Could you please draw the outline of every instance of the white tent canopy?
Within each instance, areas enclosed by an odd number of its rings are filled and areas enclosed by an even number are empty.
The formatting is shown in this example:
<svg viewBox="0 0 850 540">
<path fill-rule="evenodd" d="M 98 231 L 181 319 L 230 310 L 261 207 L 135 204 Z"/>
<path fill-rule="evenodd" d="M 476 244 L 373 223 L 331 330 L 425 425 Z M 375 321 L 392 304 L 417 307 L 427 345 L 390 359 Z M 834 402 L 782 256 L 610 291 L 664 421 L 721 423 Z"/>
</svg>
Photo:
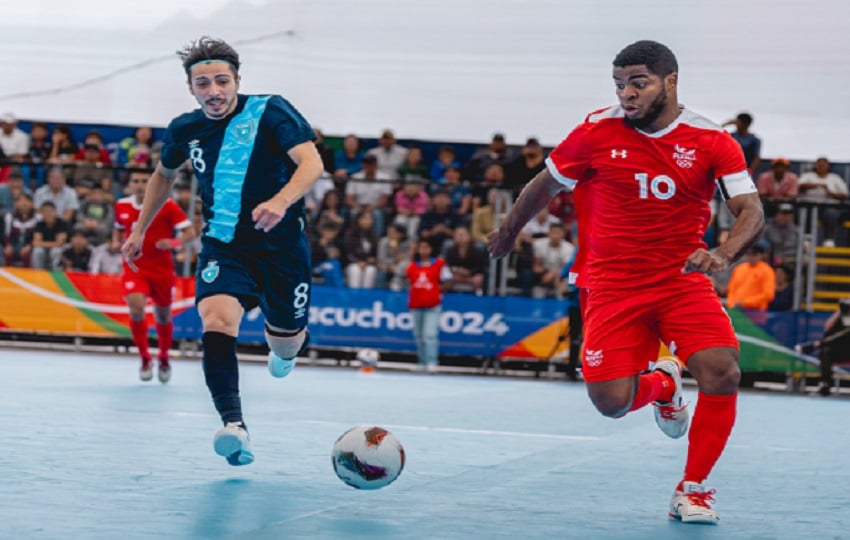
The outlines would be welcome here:
<svg viewBox="0 0 850 540">
<path fill-rule="evenodd" d="M 44 0 L 5 8 L 0 24 L 0 112 L 12 112 L 20 118 L 128 125 L 164 126 L 173 116 L 194 107 L 175 50 L 201 34 L 216 35 L 236 44 L 243 61 L 241 90 L 247 93 L 279 93 L 290 99 L 312 122 L 331 134 L 377 135 L 384 127 L 392 127 L 400 138 L 483 142 L 495 131 L 505 132 L 511 144 L 536 135 L 546 144 L 555 144 L 589 111 L 615 102 L 610 61 L 623 46 L 638 39 L 656 39 L 672 47 L 680 62 L 680 100 L 688 106 L 720 123 L 745 109 L 756 117 L 752 130 L 763 138 L 763 155 L 809 160 L 825 154 L 835 161 L 850 161 L 850 32 L 846 31 L 850 5 L 843 0 L 802 2 L 786 0 L 465 0 L 293 0 L 241 2 L 148 1 L 129 9 L 124 1 L 86 0 L 69 9 L 57 0 Z M 139 5 L 150 9 L 141 16 Z"/>
</svg>

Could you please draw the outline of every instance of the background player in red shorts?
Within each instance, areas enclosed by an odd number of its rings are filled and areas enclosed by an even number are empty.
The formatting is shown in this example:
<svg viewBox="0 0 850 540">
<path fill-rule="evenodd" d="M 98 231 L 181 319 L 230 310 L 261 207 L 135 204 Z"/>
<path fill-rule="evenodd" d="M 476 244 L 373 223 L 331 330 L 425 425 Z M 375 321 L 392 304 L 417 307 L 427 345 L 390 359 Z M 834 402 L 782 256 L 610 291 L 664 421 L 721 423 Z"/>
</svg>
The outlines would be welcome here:
<svg viewBox="0 0 850 540">
<path fill-rule="evenodd" d="M 164 383 L 170 379 L 171 371 L 168 354 L 172 341 L 173 325 L 171 317 L 172 292 L 176 281 L 176 277 L 172 251 L 179 243 L 190 240 L 194 233 L 190 222 L 176 202 L 169 199 L 154 219 L 146 235 L 142 249 L 143 257 L 134 262 L 135 268 L 131 268 L 125 260 L 122 276 L 124 290 L 130 313 L 130 326 L 132 337 L 141 357 L 140 377 L 142 381 L 152 380 L 153 364 L 148 345 L 148 330 L 145 314 L 146 297 L 152 298 L 158 340 L 159 354 L 158 379 Z M 140 213 L 147 184 L 150 174 L 143 171 L 132 171 L 128 183 L 133 194 L 116 202 L 114 240 L 122 242 L 132 232 Z M 174 241 L 174 230 L 182 231 L 180 241 Z"/>
<path fill-rule="evenodd" d="M 643 373 L 657 357 L 660 339 L 684 361 L 700 388 L 691 430 L 684 476 L 675 489 L 669 512 L 671 518 L 689 522 L 715 523 L 719 518 L 711 506 L 714 490 L 706 491 L 701 485 L 723 451 L 735 420 L 739 377 L 737 336 L 706 275 L 726 269 L 758 235 L 764 222 L 762 207 L 739 145 L 718 126 L 677 103 L 678 64 L 673 53 L 660 42 L 640 41 L 626 47 L 614 59 L 613 77 L 620 105 L 591 113 L 546 159 L 547 167 L 525 187 L 502 227 L 490 234 L 487 247 L 495 258 L 508 254 L 520 229 L 564 187 L 574 190 L 580 247 L 570 276 L 582 290 L 582 307 L 585 329 L 583 372 L 591 401 L 603 415 L 615 418 L 654 402 L 656 421 L 664 433 L 676 439 L 688 432 L 689 413 L 681 392 L 681 366 L 674 357 L 660 359 L 650 373 Z M 717 185 L 737 220 L 727 240 L 713 252 L 701 241 L 710 216 L 709 203 Z"/>
</svg>

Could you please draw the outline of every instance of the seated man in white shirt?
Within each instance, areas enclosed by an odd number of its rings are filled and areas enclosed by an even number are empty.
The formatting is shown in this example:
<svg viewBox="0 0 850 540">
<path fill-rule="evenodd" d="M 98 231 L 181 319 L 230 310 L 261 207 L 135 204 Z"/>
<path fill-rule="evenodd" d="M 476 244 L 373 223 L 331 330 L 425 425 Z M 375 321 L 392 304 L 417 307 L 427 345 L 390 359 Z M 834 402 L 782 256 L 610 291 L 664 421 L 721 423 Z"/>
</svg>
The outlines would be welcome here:
<svg viewBox="0 0 850 540">
<path fill-rule="evenodd" d="M 827 204 L 845 200 L 848 196 L 848 185 L 840 176 L 830 171 L 830 163 L 826 157 L 820 157 L 815 161 L 814 169 L 801 175 L 798 181 L 798 187 L 801 201 Z M 823 245 L 829 247 L 834 246 L 839 236 L 843 231 L 841 224 L 848 216 L 847 211 L 842 208 L 832 207 L 820 207 L 820 214 L 824 227 Z M 846 245 L 847 241 L 842 241 L 841 245 Z"/>
<path fill-rule="evenodd" d="M 549 228 L 548 236 L 544 238 L 539 238 L 533 242 L 534 260 L 534 273 L 537 279 L 537 285 L 533 289 L 533 297 L 538 298 L 551 296 L 562 298 L 566 287 L 561 278 L 561 272 L 563 268 L 571 259 L 576 249 L 574 245 L 565 239 L 565 230 L 562 223 L 552 223 Z"/>
</svg>

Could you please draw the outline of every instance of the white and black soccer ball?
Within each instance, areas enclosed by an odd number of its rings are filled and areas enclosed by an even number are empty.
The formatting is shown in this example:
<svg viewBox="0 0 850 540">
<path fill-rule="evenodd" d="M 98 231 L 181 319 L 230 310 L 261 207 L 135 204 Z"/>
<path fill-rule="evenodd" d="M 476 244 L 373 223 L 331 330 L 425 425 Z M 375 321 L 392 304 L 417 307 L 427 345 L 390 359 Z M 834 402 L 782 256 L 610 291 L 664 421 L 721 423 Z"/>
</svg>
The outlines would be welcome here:
<svg viewBox="0 0 850 540">
<path fill-rule="evenodd" d="M 356 354 L 356 358 L 359 362 L 361 366 L 368 367 L 376 367 L 380 359 L 380 352 L 375 349 L 369 348 L 364 348 L 358 350 Z"/>
<path fill-rule="evenodd" d="M 357 489 L 372 490 L 384 487 L 393 482 L 402 472 L 405 462 L 404 448 L 395 436 L 385 429 L 375 426 L 357 426 L 343 433 L 332 446 L 332 461 L 335 473 L 344 483 Z"/>
</svg>

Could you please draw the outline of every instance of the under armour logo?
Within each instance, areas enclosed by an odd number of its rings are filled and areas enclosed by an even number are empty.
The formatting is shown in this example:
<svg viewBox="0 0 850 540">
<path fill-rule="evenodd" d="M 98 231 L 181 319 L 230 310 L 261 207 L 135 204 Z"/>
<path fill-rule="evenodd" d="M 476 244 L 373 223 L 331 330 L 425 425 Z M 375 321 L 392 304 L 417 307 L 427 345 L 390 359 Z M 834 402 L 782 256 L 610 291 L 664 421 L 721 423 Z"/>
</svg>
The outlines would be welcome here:
<svg viewBox="0 0 850 540">
<path fill-rule="evenodd" d="M 627 156 L 627 150 L 623 149 L 619 150 L 615 149 L 611 149 L 611 158 L 616 158 L 620 157 L 625 159 Z"/>
</svg>

